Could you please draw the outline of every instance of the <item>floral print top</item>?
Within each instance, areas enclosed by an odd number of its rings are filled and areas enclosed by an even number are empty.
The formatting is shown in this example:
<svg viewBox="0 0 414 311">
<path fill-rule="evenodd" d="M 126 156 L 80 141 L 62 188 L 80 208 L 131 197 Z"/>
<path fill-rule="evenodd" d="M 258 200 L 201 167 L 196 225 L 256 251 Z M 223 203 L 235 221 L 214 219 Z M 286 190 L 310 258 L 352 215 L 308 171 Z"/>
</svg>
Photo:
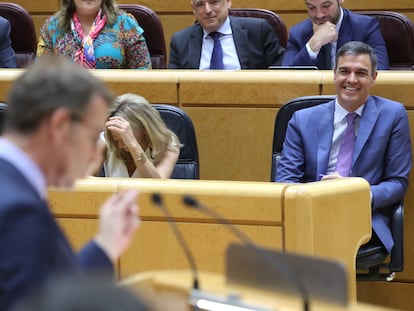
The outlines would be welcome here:
<svg viewBox="0 0 414 311">
<path fill-rule="evenodd" d="M 123 69 L 127 68 L 140 69 L 151 69 L 151 61 L 146 42 L 143 36 L 143 30 L 132 15 L 120 11 L 114 25 L 108 25 L 107 23 L 94 41 L 94 47 L 97 69 Z M 74 59 L 76 51 L 80 48 L 81 44 L 80 40 L 74 36 L 72 32 L 61 32 L 58 26 L 58 19 L 55 13 L 46 20 L 40 31 L 40 36 L 37 51 L 37 56 L 39 57 L 45 54 L 52 53 Z"/>
</svg>

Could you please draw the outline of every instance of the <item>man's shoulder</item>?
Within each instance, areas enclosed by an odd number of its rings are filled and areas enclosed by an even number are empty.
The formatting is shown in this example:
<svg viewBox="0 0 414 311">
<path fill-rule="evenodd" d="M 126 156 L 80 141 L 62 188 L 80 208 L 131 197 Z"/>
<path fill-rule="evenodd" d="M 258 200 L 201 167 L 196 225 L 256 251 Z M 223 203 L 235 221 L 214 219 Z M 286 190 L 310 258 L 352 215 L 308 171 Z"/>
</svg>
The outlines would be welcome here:
<svg viewBox="0 0 414 311">
<path fill-rule="evenodd" d="M 268 23 L 268 21 L 266 19 L 257 17 L 244 17 L 234 16 L 230 16 L 230 22 L 234 24 L 234 23 L 242 25 L 251 26 L 256 26 L 264 23 Z"/>
<path fill-rule="evenodd" d="M 295 112 L 303 116 L 320 118 L 320 113 L 333 109 L 335 102 L 336 101 L 332 100 L 327 102 L 308 107 L 298 110 Z"/>
<path fill-rule="evenodd" d="M 296 24 L 291 27 L 291 31 L 294 31 L 306 29 L 312 30 L 312 21 L 308 18 Z"/>
<path fill-rule="evenodd" d="M 355 25 L 361 26 L 361 24 L 367 24 L 374 21 L 375 23 L 376 19 L 367 15 L 356 13 L 346 9 L 344 9 L 344 21 L 345 23 L 348 22 L 352 24 L 357 24 Z"/>
<path fill-rule="evenodd" d="M 10 24 L 8 20 L 5 18 L 0 16 L 0 27 L 3 28 L 7 26 L 9 24 Z"/>
<path fill-rule="evenodd" d="M 405 109 L 404 105 L 401 103 L 384 97 L 376 96 L 370 96 L 369 102 L 370 101 L 376 105 L 379 110 L 385 110 L 389 111 L 390 110 L 394 110 Z"/>
</svg>

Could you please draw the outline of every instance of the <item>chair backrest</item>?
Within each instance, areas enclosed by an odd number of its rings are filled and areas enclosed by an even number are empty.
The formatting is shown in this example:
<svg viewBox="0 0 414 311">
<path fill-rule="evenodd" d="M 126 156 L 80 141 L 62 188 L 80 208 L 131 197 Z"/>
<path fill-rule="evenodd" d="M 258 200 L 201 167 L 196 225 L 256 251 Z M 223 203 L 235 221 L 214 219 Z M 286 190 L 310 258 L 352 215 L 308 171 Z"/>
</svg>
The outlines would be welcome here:
<svg viewBox="0 0 414 311">
<path fill-rule="evenodd" d="M 153 106 L 158 110 L 167 127 L 173 131 L 178 137 L 182 145 L 180 152 L 179 158 L 176 164 L 173 172 L 171 178 L 176 179 L 199 179 L 199 162 L 198 149 L 194 127 L 190 117 L 181 109 L 175 106 L 160 104 L 154 104 Z"/>
<path fill-rule="evenodd" d="M 2 134 L 3 126 L 5 120 L 7 109 L 7 104 L 3 103 L 0 103 L 0 135 Z"/>
<path fill-rule="evenodd" d="M 274 131 L 272 153 L 271 181 L 276 181 L 276 173 L 278 161 L 283 148 L 283 143 L 285 139 L 286 130 L 289 122 L 291 118 L 295 111 L 306 108 L 325 103 L 334 99 L 335 99 L 335 95 L 319 95 L 315 96 L 308 96 L 296 98 L 289 101 L 282 106 L 279 110 L 276 116 L 274 127 Z"/>
<path fill-rule="evenodd" d="M 37 45 L 37 39 L 34 24 L 31 15 L 21 6 L 14 3 L 4 2 L 0 2 L 0 15 L 8 20 L 11 25 L 11 44 L 16 54 L 16 63 L 18 68 L 22 68 L 27 66 L 34 61 L 36 55 Z"/>
<path fill-rule="evenodd" d="M 166 69 L 166 47 L 165 38 L 162 25 L 160 20 L 157 14 L 151 9 L 143 5 L 133 4 L 118 4 L 119 8 L 124 10 L 135 17 L 139 24 L 144 30 L 144 34 L 150 55 L 151 56 L 152 66 L 153 69 Z"/>
<path fill-rule="evenodd" d="M 360 11 L 356 13 L 370 16 L 376 18 L 379 22 L 381 32 L 386 43 L 390 66 L 390 69 L 395 70 L 414 70 L 414 23 L 406 16 L 400 13 L 388 11 Z"/>
<path fill-rule="evenodd" d="M 230 8 L 229 11 L 229 15 L 243 17 L 248 17 L 261 18 L 267 20 L 278 36 L 281 44 L 286 49 L 288 36 L 286 26 L 283 20 L 274 12 L 269 10 L 256 8 Z"/>
</svg>

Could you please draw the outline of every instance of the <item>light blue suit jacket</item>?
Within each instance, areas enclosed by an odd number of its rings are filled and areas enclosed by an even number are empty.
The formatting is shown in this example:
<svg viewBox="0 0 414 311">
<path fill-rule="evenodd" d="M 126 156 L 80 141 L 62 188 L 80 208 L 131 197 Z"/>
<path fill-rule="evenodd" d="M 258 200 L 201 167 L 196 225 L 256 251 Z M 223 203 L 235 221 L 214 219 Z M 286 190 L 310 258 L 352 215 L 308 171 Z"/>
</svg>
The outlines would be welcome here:
<svg viewBox="0 0 414 311">
<path fill-rule="evenodd" d="M 372 207 L 373 211 L 372 222 L 373 229 L 389 252 L 390 252 L 394 244 L 389 226 L 391 211 L 389 207 L 402 200 L 407 189 L 412 156 L 409 125 L 405 109 L 402 104 L 380 97 L 370 96 L 365 104 L 360 121 L 354 149 L 351 176 L 364 178 L 370 183 L 373 198 Z M 297 111 L 293 116 L 289 123 L 281 157 L 277 170 L 276 181 L 281 182 L 310 182 L 320 180 L 320 174 L 326 174 L 332 142 L 335 100 L 328 103 Z"/>
</svg>

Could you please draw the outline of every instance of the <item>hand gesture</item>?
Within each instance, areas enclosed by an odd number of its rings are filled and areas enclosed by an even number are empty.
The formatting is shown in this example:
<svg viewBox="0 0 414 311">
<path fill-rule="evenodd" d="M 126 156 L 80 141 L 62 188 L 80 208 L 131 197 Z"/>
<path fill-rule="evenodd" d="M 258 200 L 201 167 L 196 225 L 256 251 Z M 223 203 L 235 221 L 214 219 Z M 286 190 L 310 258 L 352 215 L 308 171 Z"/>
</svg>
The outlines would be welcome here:
<svg viewBox="0 0 414 311">
<path fill-rule="evenodd" d="M 100 212 L 100 226 L 98 234 L 95 238 L 95 242 L 103 249 L 111 260 L 114 261 L 119 258 L 122 253 L 128 248 L 135 232 L 139 225 L 139 219 L 137 215 L 138 210 L 137 201 L 138 192 L 131 190 L 112 195 L 103 205 Z"/>
<path fill-rule="evenodd" d="M 314 33 L 312 37 L 309 41 L 310 49 L 311 47 L 312 51 L 317 52 L 326 44 L 331 43 L 337 40 L 338 38 L 338 34 L 336 30 L 336 25 L 330 22 L 326 22 L 322 24 L 313 24 L 313 31 Z"/>
<path fill-rule="evenodd" d="M 128 121 L 123 118 L 119 116 L 114 116 L 109 118 L 105 125 L 107 128 L 118 141 L 119 143 L 119 147 L 128 150 L 132 147 L 139 143 L 134 135 L 134 134 Z"/>
</svg>

